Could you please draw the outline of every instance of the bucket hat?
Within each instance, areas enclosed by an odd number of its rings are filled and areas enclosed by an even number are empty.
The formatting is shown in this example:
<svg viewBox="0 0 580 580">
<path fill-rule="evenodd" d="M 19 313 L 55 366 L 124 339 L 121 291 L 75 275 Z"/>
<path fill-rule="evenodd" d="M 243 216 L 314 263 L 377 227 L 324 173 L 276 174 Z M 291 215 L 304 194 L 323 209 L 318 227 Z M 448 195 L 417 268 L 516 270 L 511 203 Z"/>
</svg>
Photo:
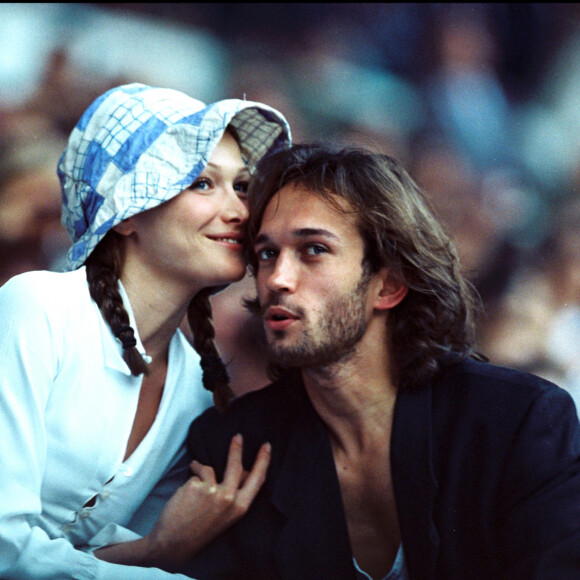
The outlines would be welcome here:
<svg viewBox="0 0 580 580">
<path fill-rule="evenodd" d="M 291 136 L 289 125 L 282 114 L 269 106 L 256 102 L 234 99 L 226 99 L 208 105 L 176 90 L 133 83 L 112 89 L 97 98 L 85 112 L 71 133 L 66 147 L 60 158 L 57 171 L 62 190 L 62 222 L 73 243 L 67 255 L 67 264 L 70 271 L 79 268 L 109 230 L 125 219 L 168 201 L 192 184 L 205 167 L 228 126 L 234 129 L 244 161 L 250 170 L 266 154 L 290 144 Z"/>
</svg>

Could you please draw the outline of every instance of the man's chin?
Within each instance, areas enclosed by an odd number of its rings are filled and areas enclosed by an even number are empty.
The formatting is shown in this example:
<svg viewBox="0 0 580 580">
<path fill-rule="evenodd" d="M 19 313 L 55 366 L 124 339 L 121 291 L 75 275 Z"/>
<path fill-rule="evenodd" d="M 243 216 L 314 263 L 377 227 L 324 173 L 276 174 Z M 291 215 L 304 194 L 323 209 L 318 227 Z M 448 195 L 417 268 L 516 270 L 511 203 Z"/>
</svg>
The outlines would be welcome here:
<svg viewBox="0 0 580 580">
<path fill-rule="evenodd" d="M 352 345 L 337 344 L 331 348 L 330 345 L 320 346 L 317 350 L 302 348 L 293 348 L 277 343 L 270 342 L 268 345 L 268 353 L 271 361 L 275 364 L 285 368 L 318 369 L 323 369 L 349 359 L 356 353 L 356 343 Z"/>
<path fill-rule="evenodd" d="M 296 350 L 279 348 L 272 348 L 270 345 L 269 352 L 270 360 L 275 364 L 287 368 L 300 368 L 324 366 L 334 361 L 328 360 L 328 357 L 321 356 L 317 353 L 305 352 L 297 352 Z"/>
<path fill-rule="evenodd" d="M 307 361 L 304 356 L 289 349 L 269 346 L 268 351 L 270 359 L 274 363 L 283 367 L 302 367 Z"/>
</svg>

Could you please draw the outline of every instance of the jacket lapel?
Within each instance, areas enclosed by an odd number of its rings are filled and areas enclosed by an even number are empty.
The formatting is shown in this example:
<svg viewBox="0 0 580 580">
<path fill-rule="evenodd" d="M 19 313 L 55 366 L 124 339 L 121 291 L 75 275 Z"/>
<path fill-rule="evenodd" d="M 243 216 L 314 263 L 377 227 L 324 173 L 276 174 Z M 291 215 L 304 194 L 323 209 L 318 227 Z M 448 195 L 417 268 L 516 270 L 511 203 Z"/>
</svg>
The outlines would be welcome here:
<svg viewBox="0 0 580 580">
<path fill-rule="evenodd" d="M 434 577 L 439 538 L 433 520 L 434 499 L 437 492 L 437 483 L 435 479 L 432 462 L 431 384 L 427 387 L 419 390 L 400 391 L 398 395 L 395 410 L 391 443 L 391 459 L 393 483 L 406 562 L 411 578 L 429 579 Z"/>
<path fill-rule="evenodd" d="M 346 580 L 355 578 L 349 539 L 332 451 L 325 427 L 304 393 L 304 404 L 288 441 L 287 452 L 283 460 L 272 496 L 272 503 L 286 518 L 278 540 L 276 559 L 280 578 L 291 580 L 310 578 L 338 578 Z M 306 568 L 309 575 L 303 575 Z"/>
<path fill-rule="evenodd" d="M 290 436 L 271 497 L 272 503 L 285 518 L 277 543 L 276 557 L 280 579 L 294 580 L 298 578 L 338 578 L 345 580 L 355 577 L 348 533 L 333 456 L 326 428 L 303 391 L 304 402 Z M 415 391 L 401 391 L 397 398 L 391 442 L 391 459 L 393 483 L 407 567 L 412 578 L 428 579 L 434 578 L 439 539 L 433 520 L 433 510 L 437 487 L 432 462 L 431 386 Z M 304 576 L 305 563 L 311 574 Z"/>
</svg>

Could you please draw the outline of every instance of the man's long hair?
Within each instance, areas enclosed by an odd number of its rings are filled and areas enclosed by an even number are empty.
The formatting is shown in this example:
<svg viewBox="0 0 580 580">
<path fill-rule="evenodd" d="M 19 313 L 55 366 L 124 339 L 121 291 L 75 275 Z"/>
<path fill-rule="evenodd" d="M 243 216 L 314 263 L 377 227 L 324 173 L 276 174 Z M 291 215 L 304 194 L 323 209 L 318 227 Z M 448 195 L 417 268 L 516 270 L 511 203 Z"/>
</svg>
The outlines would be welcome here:
<svg viewBox="0 0 580 580">
<path fill-rule="evenodd" d="M 289 183 L 305 188 L 328 202 L 339 211 L 354 214 L 365 245 L 364 264 L 374 272 L 385 266 L 410 290 L 403 301 L 389 312 L 388 322 L 390 342 L 388 346 L 398 387 L 406 388 L 424 385 L 445 364 L 470 357 L 486 360 L 474 351 L 475 335 L 475 318 L 480 306 L 479 298 L 473 287 L 462 274 L 455 244 L 433 213 L 423 193 L 401 165 L 390 156 L 358 147 L 335 147 L 316 144 L 294 146 L 266 158 L 259 164 L 249 192 L 250 218 L 247 224 L 247 258 L 252 272 L 256 276 L 258 263 L 253 247 L 266 206 L 275 193 Z M 336 197 L 347 199 L 349 208 L 345 209 Z"/>
</svg>

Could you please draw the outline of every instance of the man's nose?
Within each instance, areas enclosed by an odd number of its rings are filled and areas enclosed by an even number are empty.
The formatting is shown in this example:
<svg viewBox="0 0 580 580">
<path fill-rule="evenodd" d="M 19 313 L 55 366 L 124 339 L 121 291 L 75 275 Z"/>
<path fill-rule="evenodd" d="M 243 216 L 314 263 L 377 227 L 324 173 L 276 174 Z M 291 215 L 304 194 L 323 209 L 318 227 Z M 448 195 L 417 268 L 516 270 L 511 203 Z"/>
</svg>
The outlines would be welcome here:
<svg viewBox="0 0 580 580">
<path fill-rule="evenodd" d="M 296 289 L 298 278 L 298 268 L 291 256 L 288 253 L 282 252 L 277 257 L 273 270 L 269 274 L 266 281 L 267 290 L 273 292 L 293 293 Z"/>
</svg>

